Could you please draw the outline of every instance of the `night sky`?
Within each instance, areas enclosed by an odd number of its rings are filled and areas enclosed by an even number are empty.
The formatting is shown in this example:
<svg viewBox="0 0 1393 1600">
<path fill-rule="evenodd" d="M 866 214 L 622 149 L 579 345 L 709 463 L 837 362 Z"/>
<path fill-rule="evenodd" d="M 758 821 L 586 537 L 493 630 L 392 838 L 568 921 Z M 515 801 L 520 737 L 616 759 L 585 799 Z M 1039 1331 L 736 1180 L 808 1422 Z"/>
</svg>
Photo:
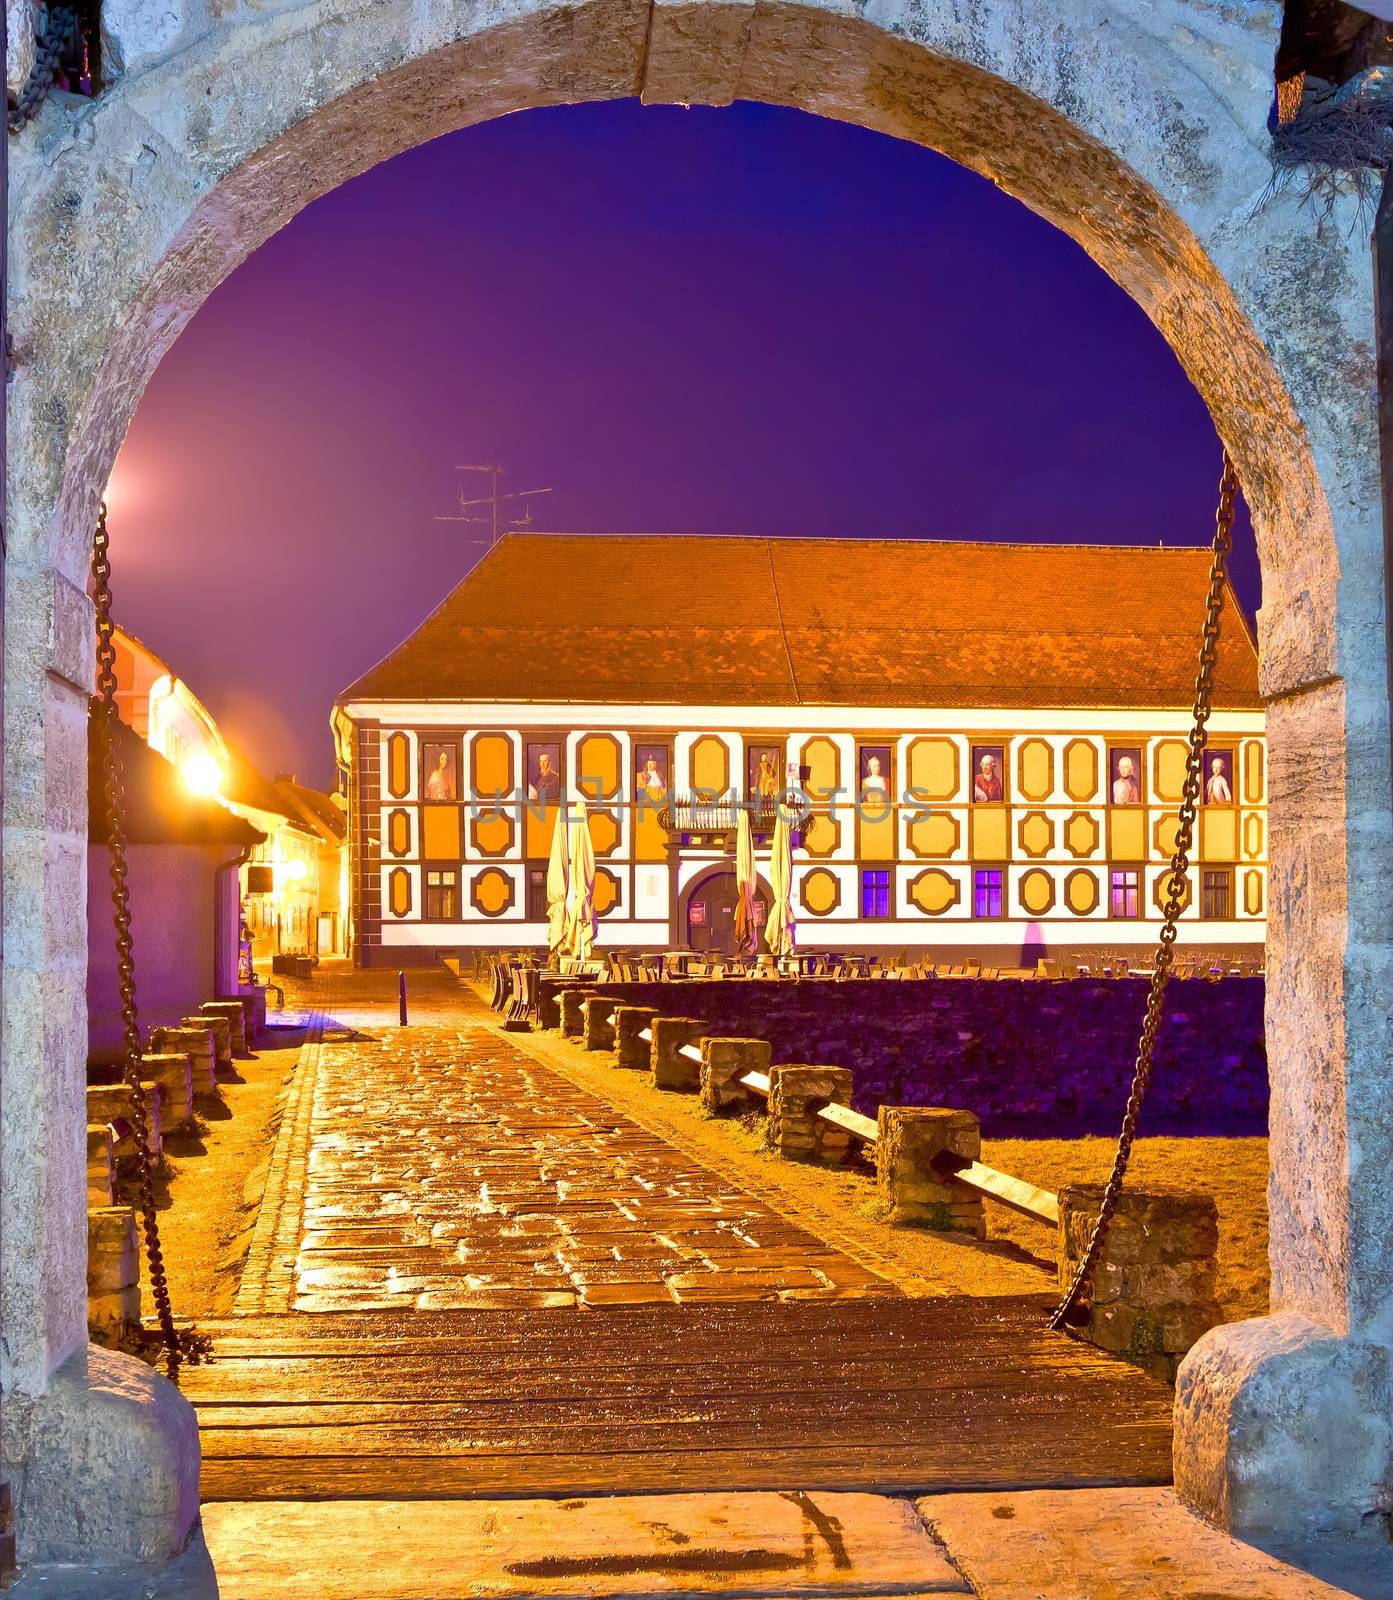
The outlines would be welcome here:
<svg viewBox="0 0 1393 1600">
<path fill-rule="evenodd" d="M 839 535 L 1194 544 L 1210 538 L 1220 449 L 1204 406 L 1150 322 L 1071 241 L 983 180 L 931 153 L 856 128 L 759 105 L 688 111 L 624 102 L 521 114 L 445 138 L 383 165 L 308 208 L 215 291 L 153 377 L 111 484 L 114 586 L 120 619 L 166 658 L 260 766 L 323 785 L 333 781 L 327 717 L 335 695 L 406 636 L 483 553 L 485 528 L 432 520 L 456 508 L 458 462 L 502 462 L 511 488 L 554 487 L 532 505 L 538 531 Z M 1259 602 L 1256 556 L 1244 524 L 1234 574 L 1250 613 Z"/>
</svg>

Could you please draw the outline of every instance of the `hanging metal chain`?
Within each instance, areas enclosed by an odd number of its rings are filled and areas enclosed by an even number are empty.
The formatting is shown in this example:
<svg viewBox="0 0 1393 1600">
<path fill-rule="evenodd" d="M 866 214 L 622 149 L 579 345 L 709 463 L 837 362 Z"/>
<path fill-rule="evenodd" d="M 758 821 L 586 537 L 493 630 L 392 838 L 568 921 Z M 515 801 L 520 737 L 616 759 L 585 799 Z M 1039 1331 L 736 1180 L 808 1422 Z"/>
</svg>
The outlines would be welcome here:
<svg viewBox="0 0 1393 1600">
<path fill-rule="evenodd" d="M 124 817 L 124 791 L 119 772 L 116 739 L 118 719 L 110 581 L 109 538 L 105 503 L 100 506 L 93 546 L 93 570 L 97 641 L 97 693 L 94 710 L 98 723 L 101 777 L 107 818 L 113 912 L 123 1035 L 121 1067 L 123 1081 L 131 1093 L 132 1135 L 137 1157 L 140 1210 L 143 1224 L 149 1278 L 162 1342 L 172 1377 L 184 1358 L 195 1364 L 207 1354 L 208 1342 L 191 1329 L 179 1331 L 175 1324 L 160 1239 L 146 1103 L 141 1075 L 142 1057 L 134 970 L 128 878 L 128 856 Z"/>
<path fill-rule="evenodd" d="M 35 32 L 33 64 L 18 94 L 7 98 L 8 133 L 17 134 L 36 115 L 57 77 L 65 55 L 82 41 L 78 12 L 67 6 L 43 7 L 39 9 Z"/>
<path fill-rule="evenodd" d="M 1188 896 L 1188 873 L 1212 700 L 1228 558 L 1231 548 L 1237 480 L 1228 451 L 1224 451 L 1209 584 L 1175 846 L 1171 859 L 1162 923 L 1135 1067 L 1113 1166 L 1091 1236 L 1065 1295 L 1050 1317 L 1050 1326 L 1057 1329 L 1076 1320 L 1080 1304 L 1089 1290 L 1118 1201 L 1136 1135 L 1141 1108 L 1152 1069 L 1156 1039 L 1162 1019 L 1163 999 L 1173 968 L 1178 919 Z"/>
</svg>

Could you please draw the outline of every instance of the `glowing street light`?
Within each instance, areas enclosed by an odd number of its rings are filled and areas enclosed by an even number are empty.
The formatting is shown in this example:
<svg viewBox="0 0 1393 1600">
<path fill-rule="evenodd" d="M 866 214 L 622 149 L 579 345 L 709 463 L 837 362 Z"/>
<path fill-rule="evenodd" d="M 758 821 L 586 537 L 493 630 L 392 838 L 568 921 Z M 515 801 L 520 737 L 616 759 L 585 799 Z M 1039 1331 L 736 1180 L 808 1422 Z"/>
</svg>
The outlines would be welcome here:
<svg viewBox="0 0 1393 1600">
<path fill-rule="evenodd" d="M 182 774 L 185 785 L 194 794 L 205 797 L 214 796 L 219 792 L 226 777 L 221 765 L 211 754 L 201 752 L 188 757 L 182 768 Z"/>
<path fill-rule="evenodd" d="M 303 859 L 294 859 L 284 863 L 282 869 L 285 880 L 292 886 L 296 886 L 302 883 L 308 875 L 308 865 Z"/>
</svg>

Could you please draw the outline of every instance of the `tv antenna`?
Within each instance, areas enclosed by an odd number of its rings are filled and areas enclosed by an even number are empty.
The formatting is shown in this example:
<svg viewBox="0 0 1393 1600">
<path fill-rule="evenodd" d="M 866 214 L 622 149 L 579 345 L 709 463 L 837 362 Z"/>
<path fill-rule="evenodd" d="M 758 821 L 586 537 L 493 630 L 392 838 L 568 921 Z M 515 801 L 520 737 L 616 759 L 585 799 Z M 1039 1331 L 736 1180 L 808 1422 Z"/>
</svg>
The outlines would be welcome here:
<svg viewBox="0 0 1393 1600">
<path fill-rule="evenodd" d="M 489 548 L 496 544 L 499 534 L 499 502 L 523 500 L 553 492 L 551 487 L 499 493 L 499 477 L 506 475 L 506 468 L 497 464 L 465 464 L 456 466 L 456 471 L 463 473 L 484 473 L 490 477 L 489 494 L 474 498 L 466 498 L 462 487 L 458 497 L 458 513 L 449 515 L 437 515 L 433 520 L 485 524 L 490 526 Z M 531 507 L 524 507 L 524 517 L 507 523 L 507 527 L 526 528 L 532 525 Z"/>
</svg>

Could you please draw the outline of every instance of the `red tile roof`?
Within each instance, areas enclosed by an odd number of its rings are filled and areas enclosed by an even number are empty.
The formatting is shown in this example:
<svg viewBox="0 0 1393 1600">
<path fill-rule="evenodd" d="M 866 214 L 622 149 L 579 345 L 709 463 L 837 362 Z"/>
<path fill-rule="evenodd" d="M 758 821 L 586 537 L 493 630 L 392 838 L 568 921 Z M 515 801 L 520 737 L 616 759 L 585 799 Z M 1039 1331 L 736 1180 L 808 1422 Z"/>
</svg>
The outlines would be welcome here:
<svg viewBox="0 0 1393 1600">
<path fill-rule="evenodd" d="M 505 537 L 406 641 L 341 695 L 341 704 L 361 700 L 567 701 L 699 705 L 837 705 L 1189 707 L 1210 564 L 1207 550 L 918 541 L 510 534 Z M 1257 653 L 1230 592 L 1217 673 L 1217 703 L 1230 708 L 1258 707 Z"/>
</svg>

